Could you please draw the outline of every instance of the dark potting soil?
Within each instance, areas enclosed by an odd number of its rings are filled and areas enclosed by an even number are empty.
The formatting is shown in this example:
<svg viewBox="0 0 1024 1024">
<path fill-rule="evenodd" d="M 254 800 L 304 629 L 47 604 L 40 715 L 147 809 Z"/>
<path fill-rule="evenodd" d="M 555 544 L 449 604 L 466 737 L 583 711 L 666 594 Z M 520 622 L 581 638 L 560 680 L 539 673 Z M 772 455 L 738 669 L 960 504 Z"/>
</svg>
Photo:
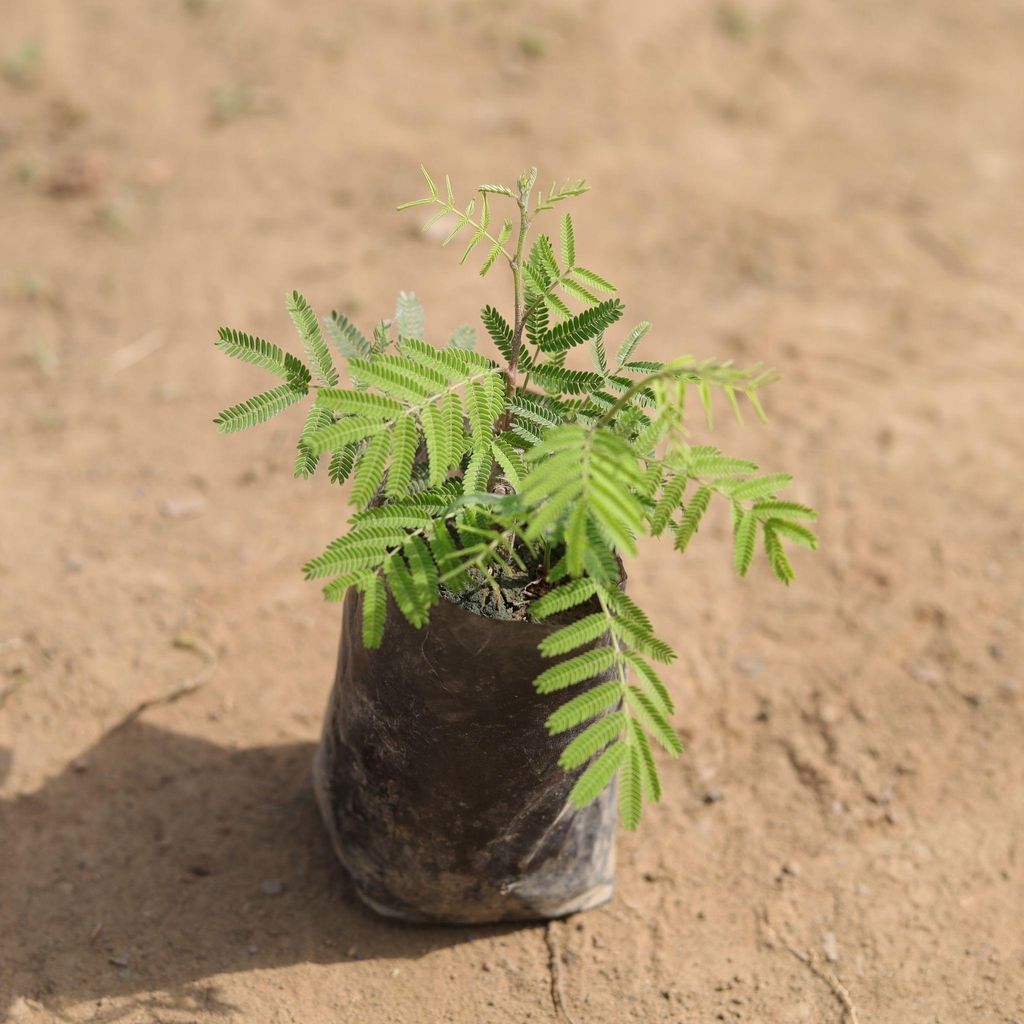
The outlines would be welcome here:
<svg viewBox="0 0 1024 1024">
<path fill-rule="evenodd" d="M 457 593 L 442 584 L 440 590 L 442 597 L 472 613 L 482 617 L 506 621 L 525 621 L 529 619 L 529 608 L 532 603 L 552 589 L 554 585 L 539 571 L 512 576 L 507 575 L 492 577 L 474 568 L 467 573 L 475 585 L 470 589 Z"/>
</svg>

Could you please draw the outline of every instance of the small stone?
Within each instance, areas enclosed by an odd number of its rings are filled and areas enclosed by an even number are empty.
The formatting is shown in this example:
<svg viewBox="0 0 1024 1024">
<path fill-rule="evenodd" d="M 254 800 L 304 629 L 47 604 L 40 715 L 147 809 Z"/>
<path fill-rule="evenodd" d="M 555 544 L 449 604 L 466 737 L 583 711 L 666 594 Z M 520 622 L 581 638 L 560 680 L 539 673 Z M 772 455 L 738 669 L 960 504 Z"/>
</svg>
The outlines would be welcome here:
<svg viewBox="0 0 1024 1024">
<path fill-rule="evenodd" d="M 782 869 L 783 873 L 792 877 L 799 877 L 802 869 L 799 863 L 794 861 L 789 861 L 782 865 Z"/>
<path fill-rule="evenodd" d="M 88 761 L 84 758 L 77 758 L 71 762 L 71 767 L 72 771 L 78 774 L 82 774 L 88 771 L 89 765 Z"/>
<path fill-rule="evenodd" d="M 712 787 L 705 792 L 703 798 L 703 802 L 708 805 L 711 805 L 720 801 L 724 797 L 722 792 L 719 788 Z"/>
<path fill-rule="evenodd" d="M 260 889 L 263 894 L 267 896 L 278 896 L 283 892 L 284 888 L 283 882 L 277 879 L 265 879 L 260 884 Z"/>
<path fill-rule="evenodd" d="M 200 495 L 180 495 L 164 498 L 160 504 L 160 511 L 165 517 L 174 519 L 191 517 L 200 514 L 205 508 L 207 503 L 205 498 Z"/>
<path fill-rule="evenodd" d="M 934 686 L 944 683 L 945 675 L 941 668 L 931 662 L 925 661 L 917 661 L 910 668 L 910 673 L 915 680 Z"/>
<path fill-rule="evenodd" d="M 126 968 L 129 962 L 126 956 L 120 955 L 112 955 L 108 957 L 108 963 L 114 966 L 122 968 Z"/>
<path fill-rule="evenodd" d="M 250 944 L 247 948 L 248 955 L 255 955 L 258 951 L 258 947 L 254 944 Z"/>
<path fill-rule="evenodd" d="M 829 962 L 833 963 L 837 963 L 839 959 L 839 953 L 836 935 L 831 931 L 824 933 L 822 940 L 822 951 Z"/>
</svg>

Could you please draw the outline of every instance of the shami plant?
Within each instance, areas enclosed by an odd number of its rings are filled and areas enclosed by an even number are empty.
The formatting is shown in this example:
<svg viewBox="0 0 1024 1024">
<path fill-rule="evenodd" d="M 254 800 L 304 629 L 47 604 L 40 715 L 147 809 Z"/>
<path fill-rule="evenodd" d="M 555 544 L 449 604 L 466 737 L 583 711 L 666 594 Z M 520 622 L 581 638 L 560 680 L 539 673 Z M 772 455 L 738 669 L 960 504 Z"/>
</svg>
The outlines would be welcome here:
<svg viewBox="0 0 1024 1024">
<path fill-rule="evenodd" d="M 811 507 L 778 496 L 792 479 L 784 472 L 759 475 L 756 464 L 692 441 L 686 426 L 687 399 L 698 401 L 710 429 L 714 393 L 720 393 L 741 420 L 741 399 L 764 421 L 759 391 L 779 378 L 774 371 L 685 355 L 663 363 L 635 355 L 651 324 L 640 321 L 612 350 L 606 337 L 625 312 L 610 281 L 579 263 L 571 214 L 561 215 L 557 240 L 533 230 L 537 220 L 588 189 L 582 180 L 535 193 L 536 169 L 519 177 L 513 187 L 485 184 L 464 208 L 455 201 L 449 178 L 440 190 L 424 168 L 427 194 L 398 208 L 425 207 L 450 227 L 443 245 L 463 236 L 462 264 L 476 251 L 484 254 L 480 275 L 505 262 L 511 271 L 513 294 L 510 316 L 489 305 L 481 311 L 482 324 L 502 360 L 475 351 L 476 332 L 467 324 L 456 329 L 443 348 L 427 343 L 423 310 L 413 294 L 402 292 L 393 319 L 381 320 L 368 337 L 338 311 L 321 321 L 298 291 L 286 303 L 304 345 L 305 361 L 258 337 L 221 328 L 217 348 L 277 375 L 281 384 L 222 412 L 215 421 L 223 433 L 247 429 L 312 396 L 297 448 L 295 476 L 309 478 L 324 458 L 332 482 L 350 481 L 351 529 L 305 565 L 307 579 L 326 579 L 325 597 L 340 601 L 352 587 L 363 594 L 362 642 L 371 647 L 382 644 L 389 593 L 397 609 L 416 627 L 426 626 L 432 605 L 445 598 L 494 617 L 543 619 L 575 609 L 574 620 L 545 638 L 540 650 L 552 663 L 533 683 L 539 693 L 573 693 L 546 721 L 551 735 L 572 733 L 559 764 L 578 774 L 570 800 L 583 807 L 618 776 L 620 821 L 631 830 L 639 823 L 644 798 L 658 800 L 661 789 L 650 740 L 677 756 L 683 748 L 671 723 L 673 702 L 656 669 L 676 656 L 624 589 L 621 557 L 636 555 L 638 536 L 671 534 L 676 551 L 686 551 L 713 500 L 726 502 L 732 512 L 734 569 L 746 576 L 760 540 L 770 570 L 786 585 L 794 576 L 785 543 L 816 547 Z M 566 355 L 580 346 L 589 346 L 592 369 L 569 368 Z M 328 340 L 344 360 L 352 384 L 343 386 Z M 490 206 L 508 202 L 513 216 L 495 221 Z"/>
</svg>

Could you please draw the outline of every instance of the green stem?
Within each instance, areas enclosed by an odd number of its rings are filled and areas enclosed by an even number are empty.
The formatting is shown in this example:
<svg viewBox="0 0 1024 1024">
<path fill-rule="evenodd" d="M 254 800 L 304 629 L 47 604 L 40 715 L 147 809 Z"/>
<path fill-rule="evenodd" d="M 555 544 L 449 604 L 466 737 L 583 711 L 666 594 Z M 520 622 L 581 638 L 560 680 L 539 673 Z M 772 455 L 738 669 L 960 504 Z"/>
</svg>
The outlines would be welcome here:
<svg viewBox="0 0 1024 1024">
<path fill-rule="evenodd" d="M 520 224 L 517 241 L 516 254 L 512 263 L 514 283 L 514 327 L 508 371 L 510 390 L 515 391 L 518 362 L 526 320 L 526 316 L 522 266 L 529 224 L 528 205 L 528 197 L 521 194 L 519 202 Z"/>
</svg>

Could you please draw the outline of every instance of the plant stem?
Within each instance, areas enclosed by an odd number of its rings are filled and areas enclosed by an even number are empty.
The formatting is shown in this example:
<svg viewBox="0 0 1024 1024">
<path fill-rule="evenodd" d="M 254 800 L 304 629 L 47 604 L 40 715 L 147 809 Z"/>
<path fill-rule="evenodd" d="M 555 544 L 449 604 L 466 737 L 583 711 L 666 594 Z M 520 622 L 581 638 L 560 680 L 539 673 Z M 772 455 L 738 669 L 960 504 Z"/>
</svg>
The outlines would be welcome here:
<svg viewBox="0 0 1024 1024">
<path fill-rule="evenodd" d="M 669 366 L 634 382 L 602 416 L 595 424 L 595 430 L 607 424 L 621 408 L 625 406 L 636 394 L 655 381 L 670 378 L 676 378 L 686 372 L 693 372 L 693 368 L 686 366 Z"/>
<path fill-rule="evenodd" d="M 513 336 L 510 348 L 510 356 L 505 372 L 510 396 L 514 394 L 518 386 L 518 363 L 526 320 L 525 300 L 523 282 L 523 263 L 526 239 L 530 225 L 529 208 L 530 188 L 536 176 L 536 169 L 531 169 L 531 174 L 520 179 L 518 202 L 520 218 L 515 257 L 510 261 L 513 276 L 514 290 L 514 318 Z M 495 432 L 500 433 L 507 429 L 514 416 L 510 409 L 502 415 L 495 425 Z"/>
<path fill-rule="evenodd" d="M 528 196 L 521 193 L 519 199 L 520 221 L 515 258 L 512 264 L 514 283 L 514 325 L 510 359 L 508 365 L 509 386 L 514 390 L 516 383 L 517 368 L 526 318 L 522 265 L 526 238 L 529 226 L 528 203 Z"/>
</svg>

